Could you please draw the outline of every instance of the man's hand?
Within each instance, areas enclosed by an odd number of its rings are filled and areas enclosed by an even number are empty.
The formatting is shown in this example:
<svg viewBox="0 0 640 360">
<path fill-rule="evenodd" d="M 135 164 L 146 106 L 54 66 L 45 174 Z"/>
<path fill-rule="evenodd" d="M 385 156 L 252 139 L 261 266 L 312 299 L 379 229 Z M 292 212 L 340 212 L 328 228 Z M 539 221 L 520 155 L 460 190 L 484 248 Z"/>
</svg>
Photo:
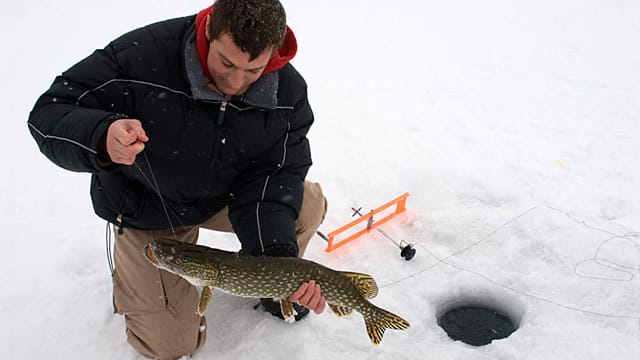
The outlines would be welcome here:
<svg viewBox="0 0 640 360">
<path fill-rule="evenodd" d="M 144 143 L 149 140 L 139 120 L 135 119 L 120 119 L 113 122 L 109 127 L 107 131 L 106 142 L 106 149 L 111 161 L 115 163 L 126 165 L 132 165 L 135 161 L 136 156 L 145 149 Z"/>
<path fill-rule="evenodd" d="M 322 295 L 320 285 L 315 283 L 316 282 L 312 280 L 303 284 L 290 296 L 291 302 L 297 302 L 301 305 L 315 312 L 316 314 L 320 314 L 324 310 L 326 303 L 325 299 Z"/>
</svg>

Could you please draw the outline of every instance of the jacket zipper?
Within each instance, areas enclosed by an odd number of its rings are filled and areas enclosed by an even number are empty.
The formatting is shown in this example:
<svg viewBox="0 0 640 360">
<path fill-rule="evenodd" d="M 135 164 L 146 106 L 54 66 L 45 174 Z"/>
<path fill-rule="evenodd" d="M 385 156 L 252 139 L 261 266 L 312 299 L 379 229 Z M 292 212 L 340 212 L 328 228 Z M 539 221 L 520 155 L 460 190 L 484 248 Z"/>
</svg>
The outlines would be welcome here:
<svg viewBox="0 0 640 360">
<path fill-rule="evenodd" d="M 215 144 L 213 148 L 214 152 L 212 162 L 213 160 L 212 172 L 213 172 L 208 192 L 212 191 L 216 181 L 217 176 L 217 171 L 219 167 L 220 160 L 222 157 L 222 147 L 225 142 L 225 140 L 222 127 L 224 123 L 224 119 L 228 102 L 226 100 L 221 102 L 217 119 L 215 127 L 218 129 L 215 139 Z"/>
<path fill-rule="evenodd" d="M 222 126 L 224 121 L 224 116 L 225 114 L 228 101 L 222 101 L 221 104 L 217 120 L 217 126 Z"/>
</svg>

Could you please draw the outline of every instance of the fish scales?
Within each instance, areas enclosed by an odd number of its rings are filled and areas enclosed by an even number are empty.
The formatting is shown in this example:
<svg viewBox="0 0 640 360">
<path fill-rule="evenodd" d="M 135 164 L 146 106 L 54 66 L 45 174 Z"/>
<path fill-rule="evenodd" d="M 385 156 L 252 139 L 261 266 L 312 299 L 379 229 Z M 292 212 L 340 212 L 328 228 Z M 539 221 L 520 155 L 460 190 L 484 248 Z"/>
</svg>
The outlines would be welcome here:
<svg viewBox="0 0 640 360">
<path fill-rule="evenodd" d="M 360 295 L 353 283 L 339 273 L 328 268 L 319 266 L 315 263 L 307 260 L 301 263 L 299 259 L 293 258 L 261 257 L 259 263 L 253 257 L 235 256 L 230 259 L 221 261 L 219 265 L 219 275 L 217 279 L 209 284 L 222 290 L 236 295 L 250 297 L 270 297 L 281 299 L 293 293 L 301 284 L 310 280 L 314 280 L 321 286 L 324 297 L 338 300 L 342 298 L 346 299 Z M 352 290 L 346 294 L 345 289 Z"/>
<path fill-rule="evenodd" d="M 262 298 L 273 298 L 281 301 L 282 312 L 286 319 L 293 320 L 294 311 L 289 298 L 303 283 L 313 280 L 321 286 L 322 294 L 332 311 L 339 316 L 348 315 L 354 309 L 363 316 L 371 342 L 378 345 L 386 328 L 402 330 L 410 326 L 408 322 L 394 314 L 375 306 L 366 299 L 376 297 L 378 289 L 374 279 L 365 274 L 336 271 L 312 261 L 291 257 L 276 257 L 240 255 L 236 253 L 210 248 L 205 246 L 188 244 L 166 239 L 152 241 L 144 248 L 143 255 L 155 266 L 178 275 L 195 285 L 204 287 L 197 313 L 203 315 L 210 300 L 213 288 L 238 296 Z"/>
</svg>

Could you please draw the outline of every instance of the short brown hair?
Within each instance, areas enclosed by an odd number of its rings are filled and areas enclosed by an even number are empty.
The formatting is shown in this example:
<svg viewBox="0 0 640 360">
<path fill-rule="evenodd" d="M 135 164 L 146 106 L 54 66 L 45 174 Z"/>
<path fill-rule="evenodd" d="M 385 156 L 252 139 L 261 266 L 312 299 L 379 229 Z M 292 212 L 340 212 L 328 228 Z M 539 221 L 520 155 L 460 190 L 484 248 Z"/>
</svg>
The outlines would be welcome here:
<svg viewBox="0 0 640 360">
<path fill-rule="evenodd" d="M 234 42 L 242 51 L 250 54 L 250 60 L 254 59 L 267 49 L 279 47 L 283 43 L 286 30 L 286 13 L 279 0 L 217 0 L 210 16 L 209 33 L 210 37 L 209 41 L 217 40 L 222 33 L 228 33 Z"/>
</svg>

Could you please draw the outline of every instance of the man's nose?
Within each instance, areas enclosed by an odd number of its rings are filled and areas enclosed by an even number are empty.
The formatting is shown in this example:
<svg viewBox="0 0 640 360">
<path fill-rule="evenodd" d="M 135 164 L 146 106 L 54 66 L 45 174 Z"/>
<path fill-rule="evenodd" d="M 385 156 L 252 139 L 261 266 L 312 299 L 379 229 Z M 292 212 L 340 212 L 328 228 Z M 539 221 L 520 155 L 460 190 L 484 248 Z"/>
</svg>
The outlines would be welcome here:
<svg viewBox="0 0 640 360">
<path fill-rule="evenodd" d="M 242 71 L 238 70 L 231 72 L 228 77 L 228 81 L 231 86 L 236 89 L 239 89 L 242 85 L 243 80 L 243 76 Z"/>
</svg>

